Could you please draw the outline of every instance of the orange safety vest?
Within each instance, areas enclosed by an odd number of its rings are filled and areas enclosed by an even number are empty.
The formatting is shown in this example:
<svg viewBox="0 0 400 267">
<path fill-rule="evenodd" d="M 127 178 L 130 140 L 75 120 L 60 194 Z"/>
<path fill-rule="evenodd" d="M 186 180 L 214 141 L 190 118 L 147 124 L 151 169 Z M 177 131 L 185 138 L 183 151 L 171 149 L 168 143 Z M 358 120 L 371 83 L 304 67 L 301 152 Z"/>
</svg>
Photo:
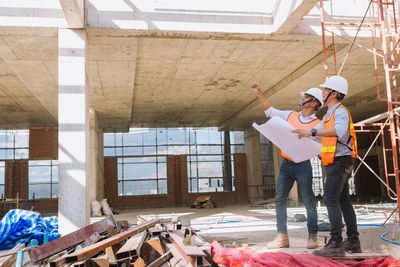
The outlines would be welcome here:
<svg viewBox="0 0 400 267">
<path fill-rule="evenodd" d="M 329 129 L 334 127 L 335 122 L 334 115 L 335 111 L 339 108 L 345 108 L 349 115 L 349 129 L 350 135 L 349 139 L 345 145 L 352 151 L 352 157 L 357 159 L 357 143 L 356 136 L 352 119 L 351 115 L 348 109 L 344 105 L 340 104 L 332 113 L 328 121 L 328 116 L 325 116 L 324 125 L 324 129 Z M 324 165 L 328 165 L 333 163 L 338 139 L 337 137 L 323 137 L 322 142 L 323 147 L 321 154 L 321 160 Z M 351 138 L 351 145 L 349 148 L 348 144 L 350 140 Z"/>
<path fill-rule="evenodd" d="M 305 123 L 301 122 L 299 118 L 301 112 L 293 111 L 288 117 L 287 119 L 288 123 L 294 127 L 296 129 L 301 129 L 310 130 L 316 127 L 321 121 L 322 120 L 316 119 L 315 119 L 307 123 Z M 289 160 L 293 161 L 282 151 L 281 151 L 281 155 Z"/>
</svg>

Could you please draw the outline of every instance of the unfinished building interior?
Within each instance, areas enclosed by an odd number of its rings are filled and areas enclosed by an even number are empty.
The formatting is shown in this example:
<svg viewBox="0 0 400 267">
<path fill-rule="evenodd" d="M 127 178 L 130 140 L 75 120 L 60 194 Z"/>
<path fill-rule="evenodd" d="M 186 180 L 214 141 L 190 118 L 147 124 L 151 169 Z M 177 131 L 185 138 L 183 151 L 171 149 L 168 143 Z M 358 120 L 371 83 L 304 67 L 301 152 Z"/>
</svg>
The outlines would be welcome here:
<svg viewBox="0 0 400 267">
<path fill-rule="evenodd" d="M 361 240 L 368 250 L 398 257 L 400 188 L 399 177 L 399 110 L 400 8 L 398 0 L 328 0 L 219 1 L 69 0 L 2 0 L 0 4 L 0 219 L 11 209 L 19 208 L 57 216 L 60 235 L 67 235 L 97 221 L 91 214 L 91 202 L 106 199 L 112 210 L 120 212 L 116 217 L 136 224 L 137 218 L 170 218 L 176 216 L 188 220 L 206 241 L 218 240 L 227 244 L 257 243 L 258 252 L 275 233 L 274 208 L 275 186 L 282 160 L 279 149 L 251 126 L 253 122 L 264 123 L 267 119 L 249 83 L 254 79 L 262 86 L 264 95 L 274 107 L 284 110 L 299 110 L 300 92 L 321 85 L 329 76 L 341 74 L 349 82 L 349 92 L 343 102 L 351 112 L 356 128 L 359 154 L 350 183 L 350 195 L 358 215 L 365 218 L 365 224 L 389 225 L 392 243 L 378 239 L 383 229 L 361 228 Z M 326 174 L 319 158 L 312 160 L 313 174 L 313 188 L 318 204 L 319 218 L 324 214 L 323 183 Z M 304 212 L 301 195 L 296 186 L 289 193 L 290 216 Z M 207 209 L 189 209 L 199 197 L 212 198 L 217 207 Z M 301 234 L 306 224 L 297 227 L 294 222 L 291 228 L 297 241 L 302 245 Z M 217 227 L 224 220 L 239 224 L 231 228 Z M 324 107 L 316 113 L 320 119 L 328 109 Z"/>
</svg>

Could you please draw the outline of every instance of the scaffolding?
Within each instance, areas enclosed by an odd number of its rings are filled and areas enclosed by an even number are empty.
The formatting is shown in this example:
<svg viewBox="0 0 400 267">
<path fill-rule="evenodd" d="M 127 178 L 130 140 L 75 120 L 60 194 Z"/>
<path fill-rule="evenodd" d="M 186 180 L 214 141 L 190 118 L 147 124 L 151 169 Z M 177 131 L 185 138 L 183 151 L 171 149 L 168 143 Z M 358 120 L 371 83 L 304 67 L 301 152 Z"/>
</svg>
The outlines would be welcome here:
<svg viewBox="0 0 400 267">
<path fill-rule="evenodd" d="M 322 34 L 322 41 L 324 53 L 324 69 L 326 78 L 335 75 L 339 76 L 348 57 L 354 45 L 360 47 L 373 54 L 377 94 L 377 100 L 387 102 L 387 112 L 380 114 L 368 119 L 355 124 L 356 132 L 363 133 L 374 133 L 376 135 L 374 140 L 363 157 L 358 156 L 360 162 L 354 173 L 354 176 L 360 168 L 362 164 L 386 187 L 387 194 L 389 198 L 397 202 L 397 207 L 383 224 L 385 224 L 389 218 L 399 210 L 400 202 L 399 160 L 399 145 L 400 134 L 399 115 L 400 109 L 399 94 L 398 75 L 400 71 L 400 38 L 398 20 L 400 15 L 396 11 L 396 4 L 399 4 L 397 0 L 371 0 L 365 13 L 360 23 L 332 21 L 325 21 L 324 16 L 324 3 L 333 3 L 322 0 L 320 0 L 319 6 L 320 10 Z M 366 158 L 379 139 L 381 145 L 384 164 L 384 176 L 383 180 L 365 161 Z M 335 42 L 335 38 L 339 38 L 343 39 L 351 44 L 339 69 L 337 65 L 337 56 Z M 371 33 L 372 49 L 364 47 L 364 46 L 355 42 L 360 31 L 366 31 Z M 352 41 L 344 37 L 337 33 L 338 31 L 349 30 L 354 30 L 356 27 L 356 33 Z M 328 50 L 332 56 L 328 59 Z M 369 19 L 366 23 L 367 14 Z"/>
</svg>

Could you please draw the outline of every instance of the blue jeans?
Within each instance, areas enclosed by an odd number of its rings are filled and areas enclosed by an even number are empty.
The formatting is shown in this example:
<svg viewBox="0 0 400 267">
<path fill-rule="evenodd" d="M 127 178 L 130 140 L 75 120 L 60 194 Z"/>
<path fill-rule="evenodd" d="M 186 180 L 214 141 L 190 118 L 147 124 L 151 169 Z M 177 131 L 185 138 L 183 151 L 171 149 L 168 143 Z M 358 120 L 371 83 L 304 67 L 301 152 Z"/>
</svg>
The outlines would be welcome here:
<svg viewBox="0 0 400 267">
<path fill-rule="evenodd" d="M 307 225 L 309 234 L 314 234 L 318 232 L 317 221 L 317 212 L 314 194 L 312 188 L 312 168 L 309 160 L 299 163 L 295 163 L 285 158 L 282 163 L 276 186 L 276 206 L 277 228 L 278 233 L 287 233 L 287 217 L 286 200 L 295 180 L 296 180 L 303 198 L 303 201 L 307 211 Z"/>
<path fill-rule="evenodd" d="M 347 236 L 350 241 L 358 241 L 358 235 L 356 217 L 349 195 L 349 187 L 348 180 L 351 175 L 353 168 L 353 161 L 351 156 L 345 156 L 341 157 L 336 157 L 333 163 L 326 166 L 327 177 L 324 188 L 324 201 L 327 208 L 331 229 L 331 239 L 336 242 L 343 242 L 342 233 L 342 213 L 346 226 L 347 230 L 346 232 Z"/>
</svg>

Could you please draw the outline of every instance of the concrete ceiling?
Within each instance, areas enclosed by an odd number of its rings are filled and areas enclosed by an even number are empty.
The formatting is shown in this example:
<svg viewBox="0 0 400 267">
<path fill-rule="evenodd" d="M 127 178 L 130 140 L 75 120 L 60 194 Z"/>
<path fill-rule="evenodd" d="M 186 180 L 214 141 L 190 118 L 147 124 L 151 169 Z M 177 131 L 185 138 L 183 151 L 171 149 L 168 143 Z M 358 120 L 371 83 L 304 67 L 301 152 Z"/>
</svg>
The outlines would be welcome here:
<svg viewBox="0 0 400 267">
<path fill-rule="evenodd" d="M 324 80 L 322 43 L 321 37 L 310 35 L 274 35 L 195 33 L 102 29 L 87 29 L 87 72 L 89 104 L 99 115 L 99 125 L 107 131 L 125 131 L 130 126 L 160 127 L 193 126 L 217 126 L 221 129 L 244 129 L 254 121 L 263 121 L 264 117 L 255 95 L 249 86 L 250 78 L 258 81 L 273 106 L 284 109 L 295 109 L 299 101 L 299 92 L 318 85 Z M 56 28 L 26 28 L 0 27 L 0 128 L 9 129 L 57 126 L 57 73 L 58 41 Z M 350 92 L 344 102 L 348 104 L 356 121 L 386 111 L 385 103 L 376 102 L 375 78 L 372 55 L 361 48 L 354 48 L 346 62 L 342 74 L 349 80 Z M 337 59 L 339 67 L 348 49 L 348 44 L 337 41 Z M 370 40 L 361 40 L 365 45 L 370 46 Z"/>
</svg>

